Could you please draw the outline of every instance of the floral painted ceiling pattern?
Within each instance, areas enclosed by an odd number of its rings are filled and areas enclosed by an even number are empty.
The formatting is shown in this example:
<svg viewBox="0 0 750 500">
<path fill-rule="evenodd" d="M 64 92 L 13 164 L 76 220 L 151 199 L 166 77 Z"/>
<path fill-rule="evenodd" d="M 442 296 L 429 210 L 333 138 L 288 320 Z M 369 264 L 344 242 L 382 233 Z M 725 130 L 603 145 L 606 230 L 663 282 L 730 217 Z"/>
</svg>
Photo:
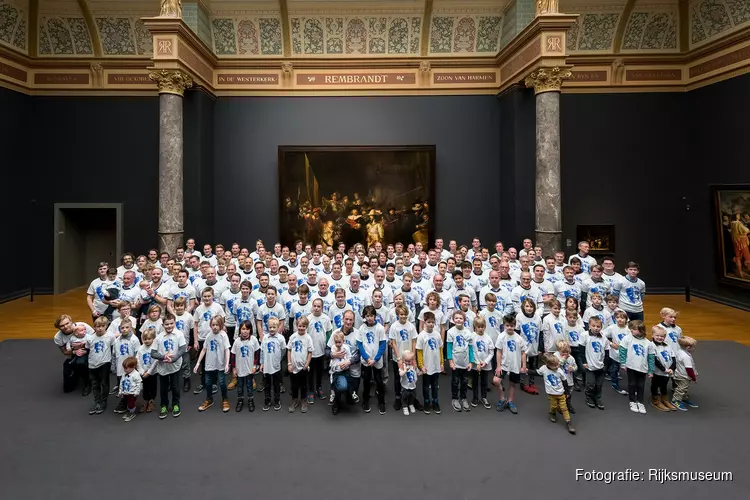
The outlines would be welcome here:
<svg viewBox="0 0 750 500">
<path fill-rule="evenodd" d="M 0 0 L 0 44 L 25 53 L 27 52 L 28 40 L 28 0 Z"/>
</svg>

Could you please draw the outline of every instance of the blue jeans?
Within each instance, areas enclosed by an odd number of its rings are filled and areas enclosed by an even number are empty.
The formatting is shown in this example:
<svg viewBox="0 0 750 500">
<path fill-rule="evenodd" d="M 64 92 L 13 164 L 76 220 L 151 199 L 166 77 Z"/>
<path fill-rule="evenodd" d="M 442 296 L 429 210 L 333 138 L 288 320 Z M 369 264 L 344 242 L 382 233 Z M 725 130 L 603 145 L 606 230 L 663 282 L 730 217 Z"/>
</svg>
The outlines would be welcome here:
<svg viewBox="0 0 750 500">
<path fill-rule="evenodd" d="M 610 357 L 609 372 L 612 387 L 619 390 L 619 374 L 621 366 L 619 362 L 614 359 Z"/>
<path fill-rule="evenodd" d="M 247 389 L 247 400 L 253 399 L 253 375 L 248 375 L 244 377 L 238 377 L 237 392 L 237 397 L 243 397 L 245 386 Z"/>
<path fill-rule="evenodd" d="M 422 382 L 423 396 L 425 401 L 425 405 L 431 402 L 434 404 L 438 402 L 439 382 L 440 372 L 431 375 L 427 374 L 423 375 Z"/>
<path fill-rule="evenodd" d="M 341 402 L 341 398 L 345 395 L 348 395 L 350 390 L 348 371 L 342 372 L 337 372 L 333 374 L 331 385 L 335 395 L 334 404 L 338 406 Z"/>
<path fill-rule="evenodd" d="M 228 399 L 227 392 L 226 376 L 224 370 L 212 370 L 210 371 L 205 371 L 206 389 L 208 401 L 213 401 L 213 394 L 212 389 L 214 384 L 216 384 L 218 378 L 218 384 L 221 392 L 222 400 Z"/>
</svg>

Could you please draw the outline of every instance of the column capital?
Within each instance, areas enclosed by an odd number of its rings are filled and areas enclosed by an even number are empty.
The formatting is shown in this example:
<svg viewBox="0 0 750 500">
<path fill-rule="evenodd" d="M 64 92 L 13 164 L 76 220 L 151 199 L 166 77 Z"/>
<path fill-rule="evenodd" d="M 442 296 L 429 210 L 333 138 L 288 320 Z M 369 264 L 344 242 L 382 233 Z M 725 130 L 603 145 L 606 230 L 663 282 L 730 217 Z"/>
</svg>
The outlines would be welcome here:
<svg viewBox="0 0 750 500">
<path fill-rule="evenodd" d="M 191 77 L 183 71 L 176 69 L 156 69 L 149 72 L 149 78 L 156 83 L 160 94 L 163 93 L 174 94 L 182 96 L 185 89 L 192 87 L 193 81 Z"/>
<path fill-rule="evenodd" d="M 551 68 L 540 68 L 534 71 L 525 78 L 525 85 L 528 87 L 533 87 L 536 94 L 547 92 L 560 92 L 563 80 L 570 78 L 572 74 L 569 68 L 553 67 Z"/>
</svg>

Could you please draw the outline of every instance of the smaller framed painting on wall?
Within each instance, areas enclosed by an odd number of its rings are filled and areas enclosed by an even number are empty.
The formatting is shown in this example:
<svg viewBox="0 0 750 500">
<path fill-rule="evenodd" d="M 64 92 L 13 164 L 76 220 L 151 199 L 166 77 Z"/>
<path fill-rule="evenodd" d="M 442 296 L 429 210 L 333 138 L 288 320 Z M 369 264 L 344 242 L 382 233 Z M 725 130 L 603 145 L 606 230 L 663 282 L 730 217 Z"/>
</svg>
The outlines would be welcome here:
<svg viewBox="0 0 750 500">
<path fill-rule="evenodd" d="M 714 203 L 713 210 L 717 239 L 717 265 L 718 281 L 731 285 L 750 288 L 750 250 L 749 246 L 750 226 L 750 185 L 715 185 L 711 187 Z"/>
<path fill-rule="evenodd" d="M 613 254 L 615 251 L 615 225 L 577 225 L 577 242 L 584 241 L 589 241 L 589 253 L 596 255 Z"/>
</svg>

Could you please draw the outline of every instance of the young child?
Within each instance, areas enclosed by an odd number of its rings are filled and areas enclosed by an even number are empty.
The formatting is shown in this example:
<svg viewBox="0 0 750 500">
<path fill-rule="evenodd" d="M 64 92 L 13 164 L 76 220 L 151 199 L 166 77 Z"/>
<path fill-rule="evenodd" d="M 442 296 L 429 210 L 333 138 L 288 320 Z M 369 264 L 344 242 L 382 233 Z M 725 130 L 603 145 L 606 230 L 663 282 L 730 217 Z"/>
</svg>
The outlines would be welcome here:
<svg viewBox="0 0 750 500">
<path fill-rule="evenodd" d="M 264 336 L 271 332 L 267 322 L 272 318 L 278 319 L 277 331 L 283 335 L 285 331 L 284 327 L 287 319 L 286 309 L 277 300 L 277 293 L 276 288 L 272 286 L 268 286 L 266 293 L 266 302 L 258 307 L 256 316 L 258 336 L 262 342 Z"/>
<path fill-rule="evenodd" d="M 516 316 L 516 331 L 523 336 L 527 344 L 526 352 L 528 369 L 527 376 L 528 384 L 521 383 L 521 388 L 524 392 L 535 395 L 540 394 L 535 384 L 534 373 L 538 365 L 539 343 L 539 335 L 541 328 L 542 320 L 537 308 L 535 301 L 530 298 L 526 298 L 521 303 L 521 311 Z"/>
<path fill-rule="evenodd" d="M 600 293 L 596 292 L 592 292 L 589 296 L 591 304 L 584 312 L 582 320 L 584 325 L 584 329 L 588 330 L 589 326 L 589 322 L 592 317 L 598 317 L 602 323 L 602 330 L 609 326 L 611 318 L 606 312 L 602 302 L 602 297 Z"/>
<path fill-rule="evenodd" d="M 646 414 L 646 409 L 643 403 L 646 377 L 652 378 L 653 374 L 655 353 L 654 346 L 646 337 L 645 325 L 639 320 L 632 320 L 628 325 L 631 335 L 625 337 L 619 344 L 619 360 L 621 365 L 626 368 L 628 377 L 628 389 L 630 410 L 635 413 Z"/>
<path fill-rule="evenodd" d="M 502 311 L 496 310 L 497 298 L 495 294 L 491 292 L 485 294 L 485 301 L 486 307 L 480 311 L 479 316 L 485 320 L 486 326 L 486 332 L 490 337 L 494 345 L 503 328 L 502 327 L 503 316 Z"/>
<path fill-rule="evenodd" d="M 545 353 L 546 352 L 552 353 L 557 351 L 557 344 L 560 340 L 564 340 L 564 318 L 561 314 L 561 302 L 553 298 L 550 308 L 550 314 L 544 317 L 542 324 L 542 334 Z"/>
<path fill-rule="evenodd" d="M 151 351 L 151 357 L 156 361 L 154 365 L 159 380 L 160 396 L 160 408 L 159 419 L 166 419 L 170 406 L 169 396 L 171 391 L 172 399 L 171 403 L 172 415 L 175 419 L 181 415 L 179 381 L 183 356 L 187 351 L 187 343 L 182 332 L 176 329 L 175 316 L 169 313 L 164 317 L 163 324 L 164 332 L 158 335 Z"/>
<path fill-rule="evenodd" d="M 651 405 L 658 410 L 664 412 L 675 411 L 678 409 L 669 402 L 667 386 L 676 366 L 676 358 L 671 346 L 664 341 L 668 332 L 660 325 L 656 325 L 651 329 L 653 343 L 655 352 L 654 365 L 654 372 L 651 384 L 651 394 L 652 396 Z"/>
<path fill-rule="evenodd" d="M 622 395 L 628 395 L 628 391 L 620 388 L 619 383 L 621 366 L 619 360 L 619 344 L 626 336 L 631 335 L 627 325 L 628 324 L 627 315 L 624 311 L 618 310 L 614 316 L 616 322 L 605 330 L 604 335 L 608 340 L 610 344 L 609 357 L 609 378 L 613 390 Z"/>
<path fill-rule="evenodd" d="M 676 353 L 680 348 L 678 341 L 682 334 L 682 329 L 676 325 L 676 320 L 678 313 L 673 309 L 666 307 L 660 310 L 660 314 L 662 319 L 660 326 L 665 329 L 666 336 L 665 341 L 672 349 Z"/>
<path fill-rule="evenodd" d="M 264 376 L 265 393 L 263 411 L 268 411 L 271 406 L 271 400 L 273 396 L 273 407 L 275 411 L 281 410 L 280 395 L 280 390 L 282 379 L 281 364 L 286 348 L 286 343 L 284 337 L 279 332 L 280 322 L 278 318 L 272 317 L 268 319 L 268 333 L 262 337 L 261 347 L 260 370 Z"/>
<path fill-rule="evenodd" d="M 308 404 L 314 404 L 316 394 L 321 399 L 326 399 L 322 389 L 322 378 L 324 370 L 325 350 L 332 331 L 332 325 L 329 317 L 324 314 L 324 303 L 320 298 L 313 300 L 312 313 L 306 317 L 308 324 L 307 331 L 312 341 L 313 348 L 308 375 L 308 387 L 307 400 Z"/>
<path fill-rule="evenodd" d="M 568 409 L 571 414 L 576 414 L 575 410 L 572 405 L 572 389 L 574 381 L 574 373 L 576 372 L 577 368 L 576 362 L 571 353 L 571 348 L 568 342 L 563 339 L 557 340 L 556 351 L 552 354 L 556 357 L 565 376 L 563 382 L 567 406 Z"/>
<path fill-rule="evenodd" d="M 390 326 L 388 335 L 392 352 L 392 361 L 394 374 L 399 373 L 402 366 L 404 352 L 415 353 L 417 333 L 416 329 L 412 323 L 408 321 L 409 315 L 409 310 L 404 304 L 395 306 L 395 311 L 397 318 Z M 394 376 L 394 390 L 395 398 L 394 409 L 398 411 L 405 407 L 402 398 L 402 394 L 401 377 Z M 400 293 L 395 297 L 403 297 Z M 412 399 L 415 399 L 412 393 Z"/>
<path fill-rule="evenodd" d="M 350 391 L 348 383 L 349 369 L 351 362 L 351 352 L 349 347 L 345 342 L 345 335 L 338 329 L 331 337 L 332 345 L 330 349 L 331 353 L 330 365 L 331 385 L 334 395 L 332 406 L 332 412 L 335 416 L 340 411 L 341 399 L 344 395 L 348 395 Z"/>
<path fill-rule="evenodd" d="M 206 399 L 197 409 L 202 412 L 213 406 L 213 386 L 218 382 L 222 398 L 222 411 L 226 414 L 230 409 L 227 392 L 226 374 L 229 373 L 230 347 L 229 339 L 224 329 L 224 316 L 218 315 L 211 319 L 210 325 L 211 331 L 206 337 L 195 367 L 193 372 L 198 373 L 201 362 L 205 360 L 205 375 Z"/>
<path fill-rule="evenodd" d="M 447 332 L 447 358 L 452 371 L 451 389 L 452 397 L 451 403 L 454 411 L 470 411 L 470 405 L 466 399 L 467 393 L 468 375 L 471 371 L 474 360 L 473 335 L 471 331 L 464 327 L 466 318 L 463 310 L 458 310 L 453 313 L 452 319 L 454 326 Z M 462 297 L 462 303 L 464 298 L 468 300 L 468 297 Z"/>
<path fill-rule="evenodd" d="M 221 305 L 213 301 L 213 288 L 207 287 L 201 292 L 201 304 L 195 309 L 194 316 L 194 324 L 193 349 L 199 352 L 203 352 L 205 347 L 205 341 L 213 330 L 212 321 L 215 317 L 224 317 L 224 310 Z M 206 384 L 206 371 L 205 366 L 200 362 L 207 360 L 207 356 L 199 356 L 196 365 L 197 370 L 193 369 L 195 373 L 200 373 L 200 383 L 195 389 L 194 394 L 200 394 L 203 390 Z M 209 391 L 213 391 L 213 386 L 209 386 Z M 221 366 L 215 369 L 220 371 Z M 215 360 L 216 356 L 211 356 Z M 209 400 L 213 401 L 212 396 Z"/>
<path fill-rule="evenodd" d="M 493 383 L 498 386 L 499 399 L 497 405 L 497 410 L 502 411 L 507 407 L 512 414 L 518 413 L 514 400 L 516 387 L 520 382 L 520 375 L 527 372 L 526 363 L 526 355 L 527 345 L 526 340 L 515 332 L 516 322 L 514 316 L 505 316 L 504 321 L 504 332 L 499 336 L 496 346 L 497 366 Z M 507 373 L 510 382 L 507 401 L 502 384 L 502 380 Z"/>
<path fill-rule="evenodd" d="M 109 322 L 106 316 L 100 316 L 94 321 L 95 334 L 86 337 L 86 348 L 88 351 L 88 371 L 94 399 L 94 403 L 89 412 L 90 415 L 103 413 L 106 409 L 109 390 L 109 382 L 112 357 L 112 349 L 116 341 L 115 336 L 107 333 L 107 329 Z"/>
<path fill-rule="evenodd" d="M 569 434 L 577 433 L 573 427 L 565 395 L 564 381 L 566 376 L 563 369 L 560 365 L 560 361 L 554 354 L 546 353 L 543 358 L 543 365 L 537 371 L 543 377 L 545 384 L 545 391 L 548 397 L 549 405 L 549 419 L 552 423 L 556 423 L 557 419 L 556 415 L 557 411 L 561 412 L 566 423 Z"/>
<path fill-rule="evenodd" d="M 141 376 L 143 384 L 143 398 L 144 402 L 143 406 L 139 409 L 139 413 L 148 412 L 152 412 L 155 406 L 155 400 L 157 389 L 157 377 L 149 374 L 149 370 L 152 368 L 153 360 L 151 356 L 152 346 L 156 337 L 156 329 L 152 326 L 142 331 L 142 339 L 143 343 L 139 348 L 136 355 L 138 363 L 138 371 Z"/>
<path fill-rule="evenodd" d="M 471 304 L 470 299 L 466 292 L 460 292 L 456 299 L 458 303 L 459 310 L 463 313 L 464 317 L 464 327 L 473 333 L 474 326 L 474 322 L 476 315 L 473 310 L 470 309 Z"/>
<path fill-rule="evenodd" d="M 194 341 L 193 337 L 194 325 L 194 320 L 192 315 L 186 312 L 187 300 L 183 297 L 179 297 L 174 301 L 173 306 L 175 321 L 175 330 L 183 334 L 186 344 L 186 350 L 182 356 L 181 368 L 180 368 L 183 381 L 183 392 L 188 392 L 191 387 L 191 377 L 192 373 L 191 360 L 191 352 L 198 352 L 193 349 Z"/>
<path fill-rule="evenodd" d="M 697 383 L 697 370 L 692 355 L 697 343 L 695 339 L 685 336 L 679 338 L 678 344 L 681 348 L 675 353 L 676 361 L 676 366 L 674 374 L 675 390 L 673 396 L 672 403 L 679 411 L 687 411 L 687 407 L 694 408 L 698 408 L 698 405 L 689 399 L 689 393 L 690 382 Z"/>
<path fill-rule="evenodd" d="M 124 403 L 126 410 L 118 413 L 125 413 L 122 417 L 124 421 L 129 422 L 133 420 L 136 416 L 136 404 L 137 398 L 141 391 L 142 385 L 142 380 L 140 375 L 137 370 L 137 361 L 134 356 L 130 356 L 123 359 L 121 364 L 122 368 L 122 374 L 119 381 L 119 390 L 118 395 Z M 122 323 L 130 326 L 130 321 Z M 133 334 L 129 332 L 129 335 L 135 338 Z"/>
<path fill-rule="evenodd" d="M 475 319 L 474 326 L 474 335 L 475 369 L 472 373 L 473 382 L 472 386 L 473 390 L 473 398 L 471 405 L 475 407 L 479 404 L 479 397 L 481 393 L 481 403 L 486 409 L 490 409 L 491 406 L 487 398 L 489 382 L 489 375 L 492 370 L 492 361 L 496 359 L 495 354 L 495 344 L 490 334 L 486 333 L 487 329 L 487 323 L 481 315 Z"/>
<path fill-rule="evenodd" d="M 413 324 L 415 320 L 414 314 L 412 310 L 406 302 L 405 293 L 399 290 L 394 293 L 393 301 L 394 300 L 393 306 L 390 311 L 387 322 L 389 326 L 399 321 L 399 316 L 396 310 L 398 306 L 402 306 L 407 307 L 408 314 L 407 321 Z M 412 353 L 414 352 L 412 349 Z"/>
<path fill-rule="evenodd" d="M 134 320 L 128 317 L 123 317 L 119 326 L 119 337 L 117 337 L 114 345 L 115 361 L 117 369 L 118 386 L 121 393 L 121 380 L 125 372 L 123 362 L 128 358 L 132 357 L 135 362 L 137 368 L 137 362 L 135 357 L 140 346 L 140 342 L 133 332 L 133 326 Z M 115 413 L 122 414 L 128 409 L 126 400 L 122 397 L 114 410 Z M 135 395 L 140 394 L 141 379 L 138 375 L 138 393 Z M 135 406 L 135 399 L 133 403 Z"/>
<path fill-rule="evenodd" d="M 88 396 L 91 391 L 91 384 L 89 372 L 89 368 L 87 342 L 87 328 L 85 324 L 77 324 L 74 329 L 73 334 L 66 345 L 67 349 L 73 353 L 70 363 L 78 378 L 84 380 L 84 387 L 82 393 L 83 397 Z"/>
<path fill-rule="evenodd" d="M 436 414 L 442 413 L 438 402 L 439 382 L 439 377 L 444 368 L 443 363 L 443 344 L 441 332 L 436 326 L 436 312 L 430 311 L 424 311 L 420 313 L 423 330 L 418 334 L 416 343 L 418 367 L 423 375 L 424 414 L 430 414 L 433 409 Z"/>
<path fill-rule="evenodd" d="M 235 365 L 233 369 L 234 375 L 238 378 L 236 412 L 241 412 L 243 408 L 245 396 L 245 390 L 247 390 L 247 395 L 248 411 L 253 412 L 255 408 L 253 389 L 253 377 L 255 372 L 256 353 L 261 349 L 256 337 L 252 335 L 252 323 L 247 320 L 240 323 L 239 333 L 232 346 L 231 352 L 235 357 Z"/>
<path fill-rule="evenodd" d="M 370 413 L 370 386 L 373 379 L 375 380 L 379 412 L 382 415 L 386 413 L 385 398 L 385 389 L 382 375 L 383 357 L 387 345 L 384 327 L 376 322 L 376 308 L 369 304 L 363 310 L 364 323 L 359 330 L 357 344 L 362 360 L 362 371 L 363 385 L 362 406 L 365 413 Z"/>
<path fill-rule="evenodd" d="M 441 347 L 445 342 L 446 327 L 448 320 L 444 315 L 442 311 L 440 296 L 438 293 L 433 291 L 428 293 L 425 298 L 426 307 L 422 308 L 418 316 L 420 332 L 426 330 L 424 315 L 428 312 L 433 313 L 435 320 L 435 327 L 441 336 Z"/>
<path fill-rule="evenodd" d="M 303 317 L 297 320 L 296 328 L 296 332 L 291 335 L 287 345 L 287 352 L 288 370 L 290 374 L 291 384 L 292 402 L 288 409 L 289 413 L 295 412 L 297 408 L 301 406 L 301 413 L 306 413 L 308 409 L 308 387 L 307 383 L 311 359 L 312 359 L 313 343 L 311 336 L 306 333 L 310 324 L 308 317 Z M 322 300 L 316 298 L 313 307 L 320 307 L 319 315 L 322 311 Z"/>
<path fill-rule="evenodd" d="M 645 296 L 646 288 L 645 283 L 638 277 L 639 271 L 639 265 L 631 260 L 626 269 L 626 275 L 614 284 L 614 291 L 619 297 L 619 307 L 623 309 L 627 313 L 630 320 L 644 321 L 643 302 L 643 297 Z"/>
<path fill-rule="evenodd" d="M 289 313 L 291 320 L 291 324 L 292 332 L 296 331 L 296 327 L 295 324 L 300 318 L 309 316 L 313 309 L 314 302 L 309 300 L 310 295 L 309 288 L 305 283 L 298 288 L 298 300 L 291 305 Z"/>
<path fill-rule="evenodd" d="M 157 304 L 152 304 L 148 309 L 147 318 L 141 326 L 140 330 L 143 332 L 150 328 L 154 328 L 156 335 L 158 335 L 164 332 L 163 323 L 161 317 L 162 312 L 162 308 Z"/>
<path fill-rule="evenodd" d="M 565 313 L 566 323 L 563 328 L 564 337 L 571 346 L 572 354 L 575 359 L 578 370 L 575 375 L 574 380 L 574 385 L 573 389 L 577 392 L 581 391 L 581 384 L 585 383 L 583 367 L 585 360 L 585 349 L 581 342 L 581 337 L 584 332 L 583 324 L 577 310 L 567 309 Z"/>
<path fill-rule="evenodd" d="M 622 311 L 618 305 L 619 301 L 618 297 L 612 294 L 608 294 L 605 298 L 606 307 L 605 314 L 610 318 L 607 326 L 605 329 L 612 325 L 616 323 L 615 313 L 618 311 Z"/>
<path fill-rule="evenodd" d="M 402 402 L 404 416 L 405 415 L 415 414 L 416 410 L 413 403 L 419 371 L 416 366 L 414 352 L 408 349 L 401 352 L 402 365 L 398 372 L 400 379 L 401 392 L 399 395 Z M 408 311 L 405 315 L 408 319 Z"/>
<path fill-rule="evenodd" d="M 597 407 L 600 411 L 605 409 L 602 400 L 602 387 L 604 379 L 604 365 L 605 355 L 610 346 L 607 338 L 602 335 L 602 320 L 596 316 L 591 316 L 589 324 L 589 331 L 582 334 L 581 343 L 584 347 L 585 353 L 585 362 L 583 367 L 586 371 L 586 404 L 591 408 Z"/>
</svg>

